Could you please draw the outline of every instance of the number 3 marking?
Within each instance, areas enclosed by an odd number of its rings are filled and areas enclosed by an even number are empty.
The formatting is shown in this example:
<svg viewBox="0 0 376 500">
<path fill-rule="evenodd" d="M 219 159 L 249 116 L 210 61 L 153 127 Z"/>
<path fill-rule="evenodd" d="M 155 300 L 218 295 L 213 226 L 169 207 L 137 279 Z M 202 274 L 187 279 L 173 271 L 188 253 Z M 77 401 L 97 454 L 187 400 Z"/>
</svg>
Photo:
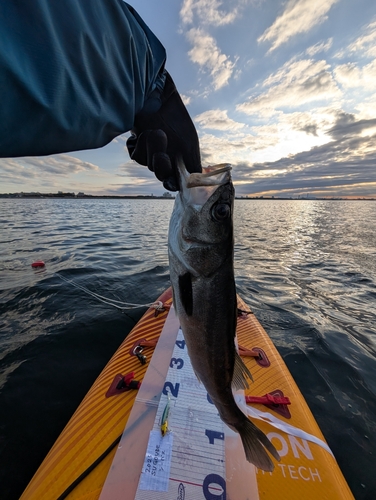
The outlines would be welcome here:
<svg viewBox="0 0 376 500">
<path fill-rule="evenodd" d="M 183 368 L 184 364 L 184 360 L 180 358 L 172 358 L 170 362 L 170 367 L 173 368 L 175 364 L 176 369 L 180 369 Z"/>
</svg>

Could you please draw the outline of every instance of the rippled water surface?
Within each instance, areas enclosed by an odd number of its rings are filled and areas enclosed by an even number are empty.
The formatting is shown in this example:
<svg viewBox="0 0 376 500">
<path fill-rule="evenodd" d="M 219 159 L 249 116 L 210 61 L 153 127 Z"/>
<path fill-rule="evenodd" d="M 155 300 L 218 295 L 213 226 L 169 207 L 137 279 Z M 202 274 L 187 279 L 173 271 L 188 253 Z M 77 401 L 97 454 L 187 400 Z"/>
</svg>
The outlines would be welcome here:
<svg viewBox="0 0 376 500">
<path fill-rule="evenodd" d="M 167 233 L 173 202 L 166 200 L 69 200 L 49 199 L 25 200 L 1 199 L 0 205 L 0 487 L 2 500 L 16 500 L 98 374 L 145 309 L 122 312 L 96 299 L 65 280 L 61 276 L 108 298 L 144 304 L 151 302 L 169 285 Z M 235 269 L 238 292 L 252 308 L 278 348 L 313 412 L 357 500 L 374 500 L 376 496 L 376 313 L 376 203 L 364 201 L 287 201 L 237 200 L 235 207 Z M 34 271 L 29 264 L 40 259 L 45 261 L 46 269 Z"/>
</svg>

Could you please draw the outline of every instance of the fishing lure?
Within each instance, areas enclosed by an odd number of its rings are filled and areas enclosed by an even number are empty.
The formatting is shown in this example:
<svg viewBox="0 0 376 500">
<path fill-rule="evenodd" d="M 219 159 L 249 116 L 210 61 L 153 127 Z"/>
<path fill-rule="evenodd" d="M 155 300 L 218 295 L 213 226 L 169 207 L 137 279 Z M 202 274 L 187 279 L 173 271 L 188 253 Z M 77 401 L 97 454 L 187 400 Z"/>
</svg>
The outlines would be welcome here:
<svg viewBox="0 0 376 500">
<path fill-rule="evenodd" d="M 163 412 L 161 419 L 160 428 L 162 436 L 164 437 L 168 431 L 168 419 L 170 408 L 170 397 L 168 394 L 168 400 Z"/>
</svg>

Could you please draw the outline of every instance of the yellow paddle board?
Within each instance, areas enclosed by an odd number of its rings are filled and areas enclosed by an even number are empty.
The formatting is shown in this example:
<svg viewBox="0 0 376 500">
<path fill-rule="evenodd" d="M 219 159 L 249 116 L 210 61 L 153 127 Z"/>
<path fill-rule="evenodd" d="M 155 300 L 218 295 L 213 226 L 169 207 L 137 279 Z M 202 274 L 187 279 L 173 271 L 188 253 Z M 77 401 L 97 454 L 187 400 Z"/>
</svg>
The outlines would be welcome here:
<svg viewBox="0 0 376 500">
<path fill-rule="evenodd" d="M 237 329 L 237 342 L 241 356 L 255 379 L 247 391 L 236 393 L 238 403 L 258 427 L 269 437 L 281 456 L 272 473 L 258 470 L 246 461 L 238 436 L 224 426 L 203 387 L 192 374 L 183 336 L 172 306 L 171 288 L 158 299 L 163 305 L 162 309 L 150 308 L 120 346 L 91 388 L 22 495 L 21 500 L 115 500 L 180 499 L 276 500 L 311 499 L 345 500 L 354 498 L 333 455 L 304 399 L 277 350 L 261 325 L 242 300 L 238 298 L 239 315 Z"/>
</svg>

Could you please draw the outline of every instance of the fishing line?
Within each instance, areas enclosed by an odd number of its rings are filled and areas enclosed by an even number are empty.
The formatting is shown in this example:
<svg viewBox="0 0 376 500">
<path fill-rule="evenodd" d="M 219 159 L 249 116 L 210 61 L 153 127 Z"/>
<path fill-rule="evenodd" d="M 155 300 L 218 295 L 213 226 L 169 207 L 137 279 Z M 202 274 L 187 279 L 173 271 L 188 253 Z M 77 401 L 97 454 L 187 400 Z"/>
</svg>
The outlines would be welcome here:
<svg viewBox="0 0 376 500">
<path fill-rule="evenodd" d="M 77 283 L 65 277 L 58 273 L 56 273 L 62 280 L 89 295 L 101 302 L 114 307 L 120 310 L 129 310 L 142 307 L 154 307 L 157 309 L 164 305 L 159 301 L 151 303 L 143 304 L 139 304 L 123 302 L 115 299 L 108 298 L 96 293 Z"/>
</svg>

